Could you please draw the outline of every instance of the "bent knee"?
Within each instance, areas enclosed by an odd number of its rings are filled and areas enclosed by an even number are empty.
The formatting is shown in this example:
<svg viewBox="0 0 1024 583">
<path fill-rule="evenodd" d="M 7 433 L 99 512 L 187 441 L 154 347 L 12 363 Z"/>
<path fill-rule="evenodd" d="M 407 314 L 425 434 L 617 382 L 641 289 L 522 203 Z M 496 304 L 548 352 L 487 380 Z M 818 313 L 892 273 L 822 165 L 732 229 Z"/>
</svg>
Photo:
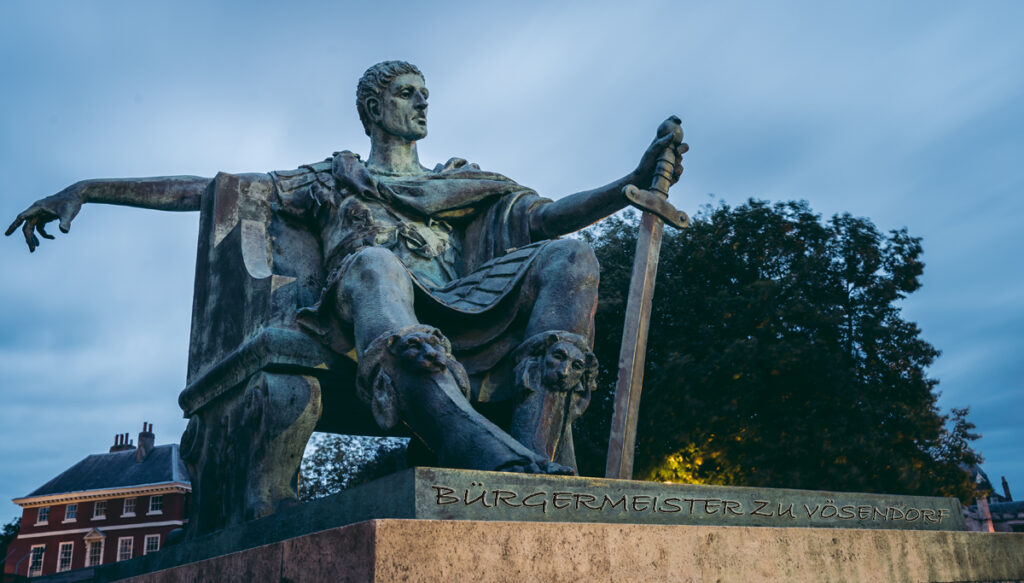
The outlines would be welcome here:
<svg viewBox="0 0 1024 583">
<path fill-rule="evenodd" d="M 360 287 L 393 286 L 397 288 L 412 288 L 411 278 L 404 265 L 393 252 L 387 249 L 379 247 L 367 247 L 356 252 L 352 255 L 342 280 L 342 288 Z"/>
<path fill-rule="evenodd" d="M 405 266 L 396 255 L 388 249 L 380 247 L 366 247 L 354 253 L 346 270 L 346 275 L 354 273 L 359 275 L 360 279 L 366 276 L 398 277 L 400 279 L 407 279 L 408 275 Z"/>
<path fill-rule="evenodd" d="M 598 261 L 592 247 L 587 243 L 579 239 L 567 238 L 554 240 L 546 245 L 537 259 L 545 268 L 549 267 L 559 270 L 566 276 L 590 276 L 598 277 L 600 269 Z"/>
</svg>

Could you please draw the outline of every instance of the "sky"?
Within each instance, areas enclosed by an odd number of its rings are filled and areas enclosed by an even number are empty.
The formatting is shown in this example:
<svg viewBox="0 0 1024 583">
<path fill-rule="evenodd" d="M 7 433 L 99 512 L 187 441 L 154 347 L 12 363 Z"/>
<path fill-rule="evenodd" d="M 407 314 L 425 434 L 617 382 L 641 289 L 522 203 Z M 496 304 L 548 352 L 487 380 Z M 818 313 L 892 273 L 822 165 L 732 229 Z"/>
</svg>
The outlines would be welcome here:
<svg viewBox="0 0 1024 583">
<path fill-rule="evenodd" d="M 418 145 L 421 159 L 428 167 L 457 155 L 498 171 L 553 198 L 609 182 L 633 169 L 662 119 L 679 114 L 691 149 L 671 201 L 691 213 L 704 203 L 803 199 L 825 217 L 844 212 L 869 218 L 883 231 L 905 227 L 924 240 L 924 287 L 902 303 L 904 313 L 943 354 L 928 372 L 939 384 L 941 410 L 967 406 L 982 438 L 975 443 L 995 484 L 1005 474 L 1016 497 L 1024 497 L 1024 416 L 1024 229 L 1024 34 L 1024 4 L 1017 2 L 713 2 L 636 0 L 632 2 L 252 2 L 16 1 L 0 2 L 0 218 L 4 227 L 30 203 L 82 179 L 290 169 L 346 148 L 366 155 L 369 146 L 354 108 L 355 84 L 366 67 L 389 58 L 418 64 L 430 89 L 429 137 Z M 87 204 L 70 231 L 29 254 L 19 233 L 0 242 L 0 522 L 21 513 L 8 499 L 24 496 L 88 454 L 107 451 L 117 433 L 137 434 L 144 421 L 153 423 L 158 444 L 177 442 L 186 425 L 176 401 L 185 381 L 198 215 Z"/>
</svg>

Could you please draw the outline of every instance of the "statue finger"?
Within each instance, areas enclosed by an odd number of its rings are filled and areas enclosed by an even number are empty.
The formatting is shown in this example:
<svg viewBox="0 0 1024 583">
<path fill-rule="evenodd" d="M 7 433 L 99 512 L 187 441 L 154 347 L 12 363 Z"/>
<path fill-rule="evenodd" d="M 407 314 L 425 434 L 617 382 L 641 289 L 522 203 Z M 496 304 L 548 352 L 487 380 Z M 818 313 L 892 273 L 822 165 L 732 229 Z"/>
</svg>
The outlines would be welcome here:
<svg viewBox="0 0 1024 583">
<path fill-rule="evenodd" d="M 34 232 L 35 222 L 34 218 L 25 221 L 24 225 L 22 227 L 22 231 L 30 251 L 30 252 L 34 252 L 35 247 L 39 246 L 39 241 Z"/>
<path fill-rule="evenodd" d="M 687 152 L 689 151 L 689 147 L 687 143 L 683 142 L 677 147 L 677 153 L 680 157 L 681 156 Z"/>
<path fill-rule="evenodd" d="M 676 184 L 679 180 L 681 176 L 682 170 L 681 166 L 676 165 L 673 170 L 671 178 L 671 184 Z"/>
<path fill-rule="evenodd" d="M 36 230 L 43 238 L 52 240 L 56 238 L 45 231 L 45 222 L 39 222 L 36 226 Z"/>
<path fill-rule="evenodd" d="M 5 236 L 10 236 L 25 220 L 25 212 L 19 214 L 16 218 L 5 231 Z"/>
<path fill-rule="evenodd" d="M 80 207 L 68 211 L 66 208 L 59 216 L 59 229 L 65 234 L 70 231 L 71 222 L 77 214 Z"/>
<path fill-rule="evenodd" d="M 658 152 L 662 152 L 666 148 L 670 146 L 673 140 L 673 135 L 670 133 L 665 135 L 657 137 L 651 144 L 651 148 Z"/>
</svg>

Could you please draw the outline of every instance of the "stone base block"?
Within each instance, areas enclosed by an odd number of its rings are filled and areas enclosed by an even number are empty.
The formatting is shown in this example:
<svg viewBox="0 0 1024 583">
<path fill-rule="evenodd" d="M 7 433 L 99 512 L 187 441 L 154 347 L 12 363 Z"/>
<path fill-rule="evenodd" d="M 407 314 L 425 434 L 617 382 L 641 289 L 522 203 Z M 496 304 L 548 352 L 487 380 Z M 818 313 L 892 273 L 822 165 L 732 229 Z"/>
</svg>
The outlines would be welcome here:
<svg viewBox="0 0 1024 583">
<path fill-rule="evenodd" d="M 127 579 L 133 583 L 179 583 L 199 581 L 263 583 L 376 582 L 551 582 L 574 581 L 601 582 L 839 582 L 965 582 L 1024 581 L 1024 534 L 934 531 L 764 527 L 380 519 L 321 531 L 242 551 Z"/>
</svg>

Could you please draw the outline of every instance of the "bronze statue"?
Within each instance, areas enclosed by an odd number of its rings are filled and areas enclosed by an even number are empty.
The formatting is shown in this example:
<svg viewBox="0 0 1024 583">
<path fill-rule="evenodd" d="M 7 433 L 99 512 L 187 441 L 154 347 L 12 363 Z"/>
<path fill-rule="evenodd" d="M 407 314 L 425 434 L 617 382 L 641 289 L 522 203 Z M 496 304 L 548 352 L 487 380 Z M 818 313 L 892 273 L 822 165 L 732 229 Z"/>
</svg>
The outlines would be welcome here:
<svg viewBox="0 0 1024 583">
<path fill-rule="evenodd" d="M 355 392 L 383 431 L 407 430 L 442 467 L 567 474 L 576 472 L 570 425 L 588 403 L 596 365 L 591 349 L 600 270 L 591 248 L 577 238 L 558 239 L 602 219 L 631 204 L 622 189 L 630 184 L 650 184 L 665 150 L 672 151 L 671 183 L 679 179 L 681 154 L 687 151 L 677 117 L 667 120 L 633 172 L 605 186 L 549 200 L 505 177 L 456 158 L 429 170 L 418 161 L 417 142 L 427 136 L 427 90 L 422 73 L 408 62 L 388 61 L 372 66 L 358 82 L 357 108 L 372 147 L 366 161 L 348 150 L 295 170 L 236 176 L 252 192 L 260 191 L 275 219 L 318 238 L 319 296 L 292 308 L 295 325 L 337 354 L 350 354 L 357 362 Z M 56 219 L 65 234 L 84 202 L 105 203 L 164 210 L 196 211 L 226 180 L 189 176 L 84 180 L 37 202 L 18 215 L 5 234 L 21 228 L 30 251 L 40 244 L 37 235 L 52 239 L 43 226 Z M 473 405 L 504 402 L 507 406 L 481 414 Z M 239 220 L 212 235 L 215 246 Z M 284 238 L 269 234 L 267 245 L 283 245 Z M 197 315 L 205 301 L 196 297 Z"/>
</svg>

